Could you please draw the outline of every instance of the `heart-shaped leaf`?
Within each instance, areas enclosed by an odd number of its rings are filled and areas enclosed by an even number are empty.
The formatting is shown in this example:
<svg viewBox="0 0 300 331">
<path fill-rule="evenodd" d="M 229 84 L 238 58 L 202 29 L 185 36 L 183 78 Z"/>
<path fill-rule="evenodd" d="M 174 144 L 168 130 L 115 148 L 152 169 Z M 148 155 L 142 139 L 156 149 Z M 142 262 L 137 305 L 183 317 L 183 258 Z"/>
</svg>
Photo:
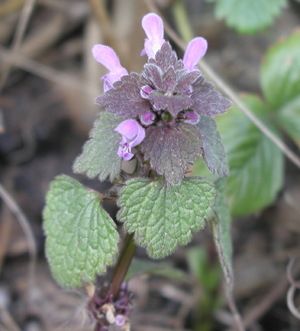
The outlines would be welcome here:
<svg viewBox="0 0 300 331">
<path fill-rule="evenodd" d="M 100 200 L 97 193 L 86 188 L 76 181 L 69 177 L 64 175 L 58 177 L 52 182 L 46 198 L 46 206 L 43 213 L 44 219 L 44 228 L 46 235 L 46 254 L 48 258 L 52 273 L 59 284 L 64 287 L 76 287 L 81 286 L 82 282 L 94 282 L 96 274 L 100 275 L 105 273 L 107 266 L 113 264 L 115 256 L 118 252 L 118 246 L 119 236 L 115 224 L 108 214 L 100 205 Z"/>
<path fill-rule="evenodd" d="M 120 198 L 118 203 L 121 208 L 117 216 L 118 220 L 124 223 L 125 230 L 130 233 L 135 232 L 134 238 L 137 244 L 145 247 L 149 256 L 153 258 L 163 258 L 171 253 L 180 245 L 186 245 L 191 239 L 192 233 L 199 230 L 204 227 L 205 221 L 211 218 L 212 214 L 212 210 L 215 200 L 215 190 L 212 184 L 204 178 L 196 177 L 191 177 L 183 180 L 179 186 L 166 186 L 161 178 L 156 180 L 138 178 L 127 181 L 125 187 L 122 189 Z"/>
<path fill-rule="evenodd" d="M 95 178 L 97 175 L 101 182 L 109 176 L 111 181 L 117 177 L 120 172 L 122 159 L 117 154 L 119 144 L 122 138 L 120 134 L 114 131 L 118 124 L 122 122 L 124 119 L 120 117 L 115 117 L 114 115 L 107 113 L 101 113 L 99 117 L 95 122 L 94 126 L 90 134 L 90 139 L 84 144 L 82 152 L 76 159 L 73 166 L 73 171 L 76 173 L 85 173 L 90 178 Z"/>
</svg>

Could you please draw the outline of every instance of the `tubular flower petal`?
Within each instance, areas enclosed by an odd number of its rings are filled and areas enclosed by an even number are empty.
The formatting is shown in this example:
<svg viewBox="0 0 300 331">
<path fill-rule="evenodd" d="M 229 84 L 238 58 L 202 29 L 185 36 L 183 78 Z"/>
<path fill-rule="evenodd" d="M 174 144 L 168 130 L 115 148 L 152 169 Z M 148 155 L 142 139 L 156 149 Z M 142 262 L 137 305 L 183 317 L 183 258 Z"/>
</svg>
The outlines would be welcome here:
<svg viewBox="0 0 300 331">
<path fill-rule="evenodd" d="M 201 37 L 196 37 L 190 41 L 185 52 L 183 59 L 184 67 L 187 69 L 191 70 L 196 69 L 196 67 L 201 58 L 205 55 L 208 46 L 207 43 L 206 39 L 205 39 Z"/>
<path fill-rule="evenodd" d="M 110 73 L 108 73 L 101 78 L 104 80 L 104 92 L 105 92 L 113 87 L 113 84 L 121 79 L 121 77 L 128 74 L 127 70 L 121 66 L 119 59 L 113 49 L 108 46 L 98 44 L 93 46 L 92 51 L 93 56 L 96 61 L 100 63 L 108 69 Z"/>
<path fill-rule="evenodd" d="M 154 58 L 157 51 L 161 49 L 162 46 L 165 41 L 163 37 L 164 35 L 164 28 L 162 19 L 157 15 L 153 13 L 152 13 L 145 15 L 142 20 L 142 26 L 146 34 L 147 38 L 145 39 L 144 48 L 141 53 L 141 55 L 147 54 L 148 58 Z"/>
<path fill-rule="evenodd" d="M 119 145 L 118 154 L 118 156 L 123 158 L 123 159 L 127 161 L 131 159 L 133 157 L 133 153 L 131 151 L 132 148 L 138 145 L 144 140 L 145 136 L 145 130 L 137 121 L 132 119 L 128 119 L 120 123 L 115 129 L 115 131 L 116 131 L 122 135 L 122 140 Z"/>
<path fill-rule="evenodd" d="M 231 102 L 220 94 L 205 78 L 196 66 L 207 50 L 207 42 L 204 38 L 198 37 L 192 40 L 189 44 L 182 60 L 178 58 L 170 43 L 164 40 L 162 19 L 153 12 L 143 17 L 142 26 L 146 33 L 143 54 L 147 54 L 148 60 L 141 73 L 132 72 L 128 74 L 126 70 L 121 66 L 119 60 L 113 50 L 108 47 L 98 45 L 94 53 L 94 58 L 107 67 L 111 71 L 104 77 L 107 88 L 106 92 L 96 98 L 96 103 L 103 107 L 104 111 L 122 119 L 120 124 L 114 129 L 123 137 L 115 151 L 123 160 L 131 160 L 134 155 L 131 149 L 139 144 L 139 152 L 143 157 L 140 161 L 149 162 L 150 167 L 158 175 L 163 175 L 168 185 L 179 185 L 184 177 L 188 165 L 194 162 L 198 156 L 204 156 L 204 160 L 211 171 L 223 176 L 228 171 L 221 168 L 216 169 L 211 166 L 214 156 L 209 145 L 201 142 L 218 140 L 215 144 L 219 144 L 218 135 L 216 134 L 213 117 L 225 113 L 227 108 L 231 107 Z M 209 123 L 210 127 L 206 129 L 205 124 Z M 215 145 L 222 151 L 222 146 Z"/>
</svg>

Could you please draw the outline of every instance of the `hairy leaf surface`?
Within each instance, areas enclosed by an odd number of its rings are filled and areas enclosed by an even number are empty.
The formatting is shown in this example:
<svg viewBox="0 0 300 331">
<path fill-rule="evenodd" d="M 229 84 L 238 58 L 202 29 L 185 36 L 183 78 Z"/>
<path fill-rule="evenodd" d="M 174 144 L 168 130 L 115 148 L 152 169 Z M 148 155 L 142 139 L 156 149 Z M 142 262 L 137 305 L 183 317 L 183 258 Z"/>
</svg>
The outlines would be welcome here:
<svg viewBox="0 0 300 331">
<path fill-rule="evenodd" d="M 228 176 L 228 169 L 227 160 L 223 144 L 220 135 L 217 131 L 217 126 L 215 120 L 207 116 L 201 116 L 197 126 L 199 130 L 201 136 L 203 149 L 203 157 L 206 164 L 210 171 L 215 174 L 219 174 L 221 176 Z"/>
<path fill-rule="evenodd" d="M 109 177 L 112 182 L 120 173 L 122 159 L 117 154 L 119 144 L 122 138 L 120 134 L 114 131 L 118 124 L 124 120 L 123 118 L 118 118 L 110 114 L 105 113 L 101 113 L 99 117 L 95 122 L 94 126 L 90 133 L 90 139 L 84 144 L 82 152 L 76 159 L 73 166 L 73 171 L 76 173 L 85 173 L 90 178 L 94 178 L 98 175 L 99 180 L 102 181 Z"/>
<path fill-rule="evenodd" d="M 145 247 L 149 256 L 153 258 L 162 258 L 170 254 L 180 245 L 186 245 L 191 239 L 192 232 L 197 231 L 204 227 L 205 223 L 212 215 L 212 210 L 215 200 L 215 190 L 212 184 L 205 179 L 198 177 L 191 177 L 183 180 L 179 186 L 165 186 L 162 179 L 158 179 L 154 181 L 149 179 L 138 178 L 127 181 L 125 186 L 121 192 L 121 196 L 118 203 L 121 208 L 117 216 L 118 220 L 124 223 L 125 230 L 130 233 L 134 232 L 135 240 L 137 244 Z"/>
<path fill-rule="evenodd" d="M 46 254 L 48 258 L 52 273 L 55 278 L 60 285 L 67 288 L 79 287 L 84 282 L 94 282 L 96 274 L 100 275 L 106 272 L 106 267 L 114 262 L 115 255 L 118 253 L 118 246 L 119 236 L 115 224 L 108 214 L 100 205 L 100 201 L 96 193 L 86 188 L 76 181 L 69 177 L 64 175 L 58 177 L 52 182 L 46 198 L 46 206 L 43 213 L 44 219 L 44 228 L 46 235 Z"/>
<path fill-rule="evenodd" d="M 169 42 L 165 42 L 162 46 L 160 50 L 156 53 L 155 58 L 156 59 L 151 59 L 150 58 L 149 63 L 154 63 L 160 68 L 163 73 L 167 72 L 170 67 L 172 67 L 176 70 L 181 69 L 183 69 L 183 62 L 180 60 L 178 60 L 176 52 L 173 50 Z"/>
<path fill-rule="evenodd" d="M 121 80 L 114 83 L 114 87 L 96 98 L 96 102 L 100 105 L 104 107 L 106 111 L 115 115 L 124 117 L 126 119 L 134 118 L 138 116 L 142 115 L 150 111 L 150 106 L 148 101 L 142 98 L 140 94 L 141 82 L 140 83 L 141 78 L 139 74 L 135 73 L 130 74 L 122 77 Z"/>
<path fill-rule="evenodd" d="M 227 194 L 226 189 L 227 179 L 219 179 L 215 184 L 216 188 L 218 192 L 216 204 L 214 208 L 216 216 L 211 222 L 213 237 L 216 247 L 218 253 L 219 259 L 225 278 L 227 286 L 231 291 L 233 287 L 233 280 L 232 257 L 232 243 L 230 229 L 231 222 L 231 218 L 230 211 L 227 199 Z"/>
<path fill-rule="evenodd" d="M 159 174 L 164 176 L 168 183 L 174 185 L 178 185 L 184 176 L 186 170 L 189 163 L 193 163 L 197 157 L 201 154 L 201 140 L 200 135 L 196 127 L 189 124 L 182 123 L 172 127 L 149 127 L 146 131 L 146 139 L 141 143 L 141 148 L 146 160 L 150 158 L 151 165 L 157 172 Z"/>
<path fill-rule="evenodd" d="M 161 110 L 165 110 L 169 111 L 175 118 L 177 116 L 179 112 L 185 110 L 189 108 L 193 105 L 193 101 L 189 96 L 185 95 L 176 95 L 168 96 L 163 94 L 159 92 L 154 91 L 149 95 L 149 99 L 154 107 L 156 109 Z"/>
<path fill-rule="evenodd" d="M 215 90 L 214 85 L 208 82 L 202 76 L 197 79 L 193 85 L 193 91 L 191 95 L 193 100 L 193 104 L 192 109 L 200 115 L 214 116 L 222 114 L 226 112 L 226 109 L 232 106 L 232 104 L 230 100 L 226 98 L 217 91 Z"/>
</svg>

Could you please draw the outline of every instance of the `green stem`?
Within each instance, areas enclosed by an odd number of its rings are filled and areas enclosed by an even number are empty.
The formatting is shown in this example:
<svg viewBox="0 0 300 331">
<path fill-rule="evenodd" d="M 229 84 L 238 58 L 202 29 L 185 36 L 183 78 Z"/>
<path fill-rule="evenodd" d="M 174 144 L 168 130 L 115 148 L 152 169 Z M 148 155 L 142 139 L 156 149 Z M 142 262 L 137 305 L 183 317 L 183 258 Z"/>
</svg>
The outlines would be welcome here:
<svg viewBox="0 0 300 331">
<path fill-rule="evenodd" d="M 188 19 L 184 5 L 182 1 L 183 0 L 176 0 L 172 6 L 173 12 L 174 17 L 177 24 L 177 27 L 179 31 L 179 33 L 185 42 L 187 42 L 191 40 L 194 36 L 194 34 L 189 23 L 189 19 Z"/>
<path fill-rule="evenodd" d="M 127 273 L 128 269 L 130 265 L 136 249 L 136 246 L 134 240 L 134 233 L 130 234 L 127 234 L 125 238 L 124 245 L 121 254 L 115 267 L 114 270 L 111 281 L 111 287 L 113 298 L 114 300 L 118 294 L 119 290 L 124 279 Z"/>
</svg>

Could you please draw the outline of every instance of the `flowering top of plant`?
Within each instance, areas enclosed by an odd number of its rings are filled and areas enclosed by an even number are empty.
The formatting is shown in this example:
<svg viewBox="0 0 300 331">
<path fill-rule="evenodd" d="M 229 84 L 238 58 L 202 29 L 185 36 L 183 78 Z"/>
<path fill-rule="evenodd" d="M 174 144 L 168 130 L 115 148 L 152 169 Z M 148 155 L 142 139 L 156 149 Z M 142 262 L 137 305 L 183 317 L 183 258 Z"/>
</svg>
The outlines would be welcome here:
<svg viewBox="0 0 300 331">
<path fill-rule="evenodd" d="M 115 222 L 100 202 L 108 197 L 117 208 L 116 220 L 122 224 L 126 235 L 124 246 L 107 287 L 100 286 L 88 305 L 97 325 L 95 330 L 105 329 L 110 325 L 128 326 L 128 306 L 130 302 L 128 295 L 119 297 L 118 293 L 134 252 L 135 245 L 144 246 L 149 257 L 156 259 L 169 255 L 180 245 L 186 245 L 191 240 L 193 232 L 201 230 L 207 221 L 211 220 L 219 256 L 224 256 L 219 224 L 216 220 L 224 210 L 226 203 L 217 192 L 222 192 L 222 181 L 215 184 L 202 177 L 192 177 L 184 178 L 188 165 L 201 155 L 210 171 L 224 177 L 228 171 L 224 148 L 213 117 L 224 112 L 232 104 L 214 89 L 213 85 L 205 80 L 196 65 L 207 51 L 207 41 L 200 37 L 194 38 L 188 45 L 182 60 L 178 58 L 171 46 L 164 38 L 161 17 L 151 13 L 143 17 L 142 26 L 147 34 L 142 52 L 148 59 L 141 73 L 129 73 L 121 64 L 116 54 L 109 46 L 95 45 L 92 50 L 94 58 L 108 69 L 108 73 L 102 77 L 104 81 L 104 93 L 95 100 L 103 108 L 95 122 L 88 141 L 84 145 L 81 153 L 76 159 L 73 166 L 74 173 L 84 173 L 90 178 L 98 177 L 102 181 L 108 177 L 112 181 L 120 175 L 122 162 L 136 157 L 136 167 L 133 174 L 120 178 L 117 183 L 122 183 L 122 190 L 116 185 L 109 191 L 104 193 L 91 190 L 68 176 L 58 176 L 52 183 L 46 198 L 46 206 L 43 213 L 46 238 L 46 250 L 53 275 L 63 287 L 75 287 L 95 281 L 97 275 L 104 275 L 107 267 L 113 265 L 118 254 L 120 237 Z M 231 272 L 224 261 L 227 276 Z M 229 261 L 230 251 L 226 256 Z"/>
<path fill-rule="evenodd" d="M 119 148 L 117 154 L 125 160 L 130 160 L 134 155 L 132 148 L 136 147 L 142 154 L 145 161 L 150 161 L 150 166 L 158 175 L 162 175 L 169 184 L 174 185 L 180 184 L 189 163 L 193 163 L 198 156 L 202 155 L 210 170 L 221 175 L 226 175 L 226 168 L 213 165 L 212 147 L 210 143 L 211 136 L 215 135 L 215 125 L 211 123 L 211 117 L 224 113 L 227 108 L 231 106 L 231 102 L 214 89 L 214 86 L 206 81 L 198 68 L 197 64 L 207 51 L 207 43 L 205 39 L 200 37 L 194 38 L 188 45 L 182 61 L 178 59 L 169 42 L 165 41 L 163 35 L 163 23 L 160 17 L 155 14 L 151 13 L 143 17 L 142 24 L 147 36 L 142 53 L 148 55 L 148 61 L 144 66 L 142 73 L 129 73 L 122 67 L 118 58 L 114 51 L 106 45 L 95 45 L 93 49 L 93 57 L 108 69 L 109 73 L 102 77 L 104 81 L 104 93 L 97 98 L 96 102 L 103 107 L 104 111 L 121 118 L 124 122 L 120 123 L 115 130 L 121 134 Z"/>
</svg>

